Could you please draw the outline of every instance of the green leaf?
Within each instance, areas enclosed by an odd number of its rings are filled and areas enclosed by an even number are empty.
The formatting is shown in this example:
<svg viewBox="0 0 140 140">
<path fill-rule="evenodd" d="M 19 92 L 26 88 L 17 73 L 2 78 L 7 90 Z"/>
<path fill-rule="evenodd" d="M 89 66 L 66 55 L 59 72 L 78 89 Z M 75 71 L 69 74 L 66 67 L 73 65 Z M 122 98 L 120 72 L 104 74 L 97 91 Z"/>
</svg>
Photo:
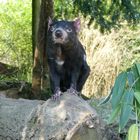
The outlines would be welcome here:
<svg viewBox="0 0 140 140">
<path fill-rule="evenodd" d="M 133 99 L 135 99 L 134 102 L 134 108 L 135 106 L 134 110 L 138 119 L 140 120 L 140 105 L 136 98 Z M 134 94 L 134 96 L 135 96 L 135 95 Z"/>
<path fill-rule="evenodd" d="M 121 109 L 121 104 L 119 104 L 113 111 L 108 121 L 108 124 L 112 123 L 118 115 Z"/>
<path fill-rule="evenodd" d="M 132 71 L 128 71 L 130 72 L 127 72 L 127 76 L 129 87 L 132 87 L 135 80 L 134 75 Z"/>
<path fill-rule="evenodd" d="M 126 84 L 127 76 L 127 72 L 123 72 L 121 73 L 120 73 L 116 79 L 113 89 L 112 96 L 111 105 L 112 103 L 112 108 L 115 109 L 118 105 L 120 102 L 123 95 Z"/>
<path fill-rule="evenodd" d="M 140 91 L 140 77 L 139 72 L 137 66 L 139 66 L 135 64 L 132 68 L 132 70 L 134 75 L 135 81 L 134 80 L 135 84 L 134 86 L 136 91 Z"/>
<path fill-rule="evenodd" d="M 134 95 L 139 104 L 140 104 L 140 92 L 134 92 Z"/>
<path fill-rule="evenodd" d="M 131 125 L 128 131 L 128 140 L 138 140 L 138 125 L 136 124 L 132 124 L 134 125 Z"/>
<path fill-rule="evenodd" d="M 136 67 L 138 71 L 139 77 L 140 75 L 140 63 L 135 63 Z"/>
<path fill-rule="evenodd" d="M 124 94 L 124 96 L 122 102 L 122 106 L 120 118 L 119 126 L 119 130 L 122 130 L 124 128 L 127 123 L 132 112 L 133 106 L 134 92 L 133 90 L 126 90 Z"/>
</svg>

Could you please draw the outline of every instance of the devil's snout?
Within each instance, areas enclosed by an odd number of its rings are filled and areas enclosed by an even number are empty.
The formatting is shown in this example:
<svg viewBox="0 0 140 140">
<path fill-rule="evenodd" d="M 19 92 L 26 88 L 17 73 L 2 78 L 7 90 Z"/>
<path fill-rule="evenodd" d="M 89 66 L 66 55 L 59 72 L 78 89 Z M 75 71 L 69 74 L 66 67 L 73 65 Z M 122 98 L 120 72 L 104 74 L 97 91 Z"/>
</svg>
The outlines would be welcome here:
<svg viewBox="0 0 140 140">
<path fill-rule="evenodd" d="M 60 30 L 56 30 L 55 33 L 56 38 L 61 38 L 63 35 L 62 31 Z"/>
</svg>

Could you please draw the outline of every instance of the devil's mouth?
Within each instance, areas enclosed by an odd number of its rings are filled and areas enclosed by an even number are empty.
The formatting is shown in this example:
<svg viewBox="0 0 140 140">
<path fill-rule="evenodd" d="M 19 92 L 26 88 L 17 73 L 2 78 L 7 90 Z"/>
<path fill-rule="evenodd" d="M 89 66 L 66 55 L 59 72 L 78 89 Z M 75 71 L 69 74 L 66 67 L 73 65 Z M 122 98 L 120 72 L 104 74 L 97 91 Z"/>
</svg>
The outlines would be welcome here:
<svg viewBox="0 0 140 140">
<path fill-rule="evenodd" d="M 60 43 L 61 44 L 65 43 L 65 42 L 64 38 L 54 38 L 54 42 L 56 43 Z"/>
</svg>

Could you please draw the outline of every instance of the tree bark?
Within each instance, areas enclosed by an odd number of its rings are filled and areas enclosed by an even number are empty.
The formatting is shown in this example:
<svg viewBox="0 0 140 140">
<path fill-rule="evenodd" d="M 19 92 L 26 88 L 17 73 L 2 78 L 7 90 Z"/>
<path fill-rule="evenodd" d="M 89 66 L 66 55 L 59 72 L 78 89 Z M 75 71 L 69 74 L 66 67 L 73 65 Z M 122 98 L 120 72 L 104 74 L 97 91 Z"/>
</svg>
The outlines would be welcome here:
<svg viewBox="0 0 140 140">
<path fill-rule="evenodd" d="M 48 19 L 49 17 L 53 17 L 53 1 L 51 0 L 42 0 L 41 2 L 41 6 L 40 10 L 36 9 L 33 10 L 36 11 L 34 10 L 40 11 L 39 25 L 38 29 L 37 38 L 37 43 L 34 44 L 36 44 L 34 54 L 33 74 L 32 79 L 32 91 L 34 95 L 34 97 L 39 98 L 37 99 L 41 98 L 41 91 L 48 89 L 49 85 L 48 75 L 48 70 L 46 56 L 46 45 L 47 37 L 48 23 Z M 36 27 L 32 30 L 34 30 L 38 27 Z M 33 22 L 35 22 L 34 19 Z M 36 8 L 35 6 L 34 8 Z M 34 41 L 35 43 L 35 40 Z"/>
<path fill-rule="evenodd" d="M 14 140 L 31 140 L 29 139 L 36 140 L 107 140 L 103 123 L 100 120 L 98 115 L 94 109 L 85 101 L 77 96 L 70 94 L 64 93 L 57 102 L 50 99 L 46 101 L 30 100 L 18 99 L 20 100 L 11 99 L 0 97 L 0 139 L 3 140 L 7 139 Z"/>
<path fill-rule="evenodd" d="M 32 40 L 33 56 L 34 62 L 33 66 L 32 79 L 32 91 L 35 95 L 35 90 L 37 93 L 41 91 L 40 87 L 41 79 L 41 67 L 39 57 L 38 42 L 38 34 L 39 20 L 40 16 L 39 18 L 40 12 L 40 0 L 32 0 Z"/>
<path fill-rule="evenodd" d="M 32 0 L 32 48 L 33 54 L 32 52 L 33 55 L 33 57 L 34 59 L 35 49 L 37 45 L 37 35 L 39 24 L 39 20 L 40 6 L 41 0 Z"/>
</svg>

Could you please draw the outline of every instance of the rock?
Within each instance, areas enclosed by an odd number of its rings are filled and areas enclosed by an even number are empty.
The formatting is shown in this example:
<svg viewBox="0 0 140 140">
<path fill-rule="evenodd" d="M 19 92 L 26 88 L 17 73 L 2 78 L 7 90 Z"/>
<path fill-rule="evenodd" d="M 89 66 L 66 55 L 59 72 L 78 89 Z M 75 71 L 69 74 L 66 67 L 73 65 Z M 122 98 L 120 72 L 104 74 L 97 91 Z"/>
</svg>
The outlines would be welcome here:
<svg viewBox="0 0 140 140">
<path fill-rule="evenodd" d="M 29 139 L 36 140 L 107 140 L 104 133 L 104 126 L 95 110 L 85 101 L 79 97 L 72 94 L 64 93 L 60 98 L 60 100 L 54 101 L 50 99 L 45 102 L 44 101 L 19 99 L 18 100 L 0 97 L 0 139 L 4 139 L 7 138 L 15 140 L 31 140 Z"/>
</svg>

